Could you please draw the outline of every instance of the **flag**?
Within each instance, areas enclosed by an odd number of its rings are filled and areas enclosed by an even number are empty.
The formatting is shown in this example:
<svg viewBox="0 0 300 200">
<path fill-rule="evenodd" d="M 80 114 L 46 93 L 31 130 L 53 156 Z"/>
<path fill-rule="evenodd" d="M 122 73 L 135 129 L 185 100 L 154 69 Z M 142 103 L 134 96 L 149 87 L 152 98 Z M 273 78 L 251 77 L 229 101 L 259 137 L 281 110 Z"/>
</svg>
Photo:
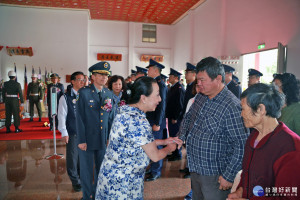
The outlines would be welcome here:
<svg viewBox="0 0 300 200">
<path fill-rule="evenodd" d="M 47 70 L 45 66 L 45 83 L 47 83 L 48 79 L 47 74 Z"/>
<path fill-rule="evenodd" d="M 17 82 L 17 74 L 16 63 L 14 63 L 14 70 L 16 74 L 16 77 L 15 81 Z"/>
<path fill-rule="evenodd" d="M 33 65 L 32 68 L 32 74 L 36 73 L 35 72 Z"/>
<path fill-rule="evenodd" d="M 26 63 L 25 65 L 24 80 L 24 98 L 26 101 L 27 93 L 28 84 L 27 80 L 27 76 Z"/>
<path fill-rule="evenodd" d="M 41 70 L 39 66 L 39 69 L 38 80 L 41 80 Z"/>
</svg>

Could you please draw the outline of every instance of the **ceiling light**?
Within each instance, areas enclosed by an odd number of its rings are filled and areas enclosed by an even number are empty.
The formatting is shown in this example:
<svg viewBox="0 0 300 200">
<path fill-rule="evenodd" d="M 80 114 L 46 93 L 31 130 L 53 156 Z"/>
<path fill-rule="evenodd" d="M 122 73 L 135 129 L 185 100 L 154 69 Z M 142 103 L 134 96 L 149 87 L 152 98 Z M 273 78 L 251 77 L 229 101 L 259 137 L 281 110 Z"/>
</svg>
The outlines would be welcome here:
<svg viewBox="0 0 300 200">
<path fill-rule="evenodd" d="M 117 6 L 117 8 L 120 8 L 120 6 Z"/>
<path fill-rule="evenodd" d="M 74 3 L 74 5 L 77 5 L 77 3 Z"/>
</svg>

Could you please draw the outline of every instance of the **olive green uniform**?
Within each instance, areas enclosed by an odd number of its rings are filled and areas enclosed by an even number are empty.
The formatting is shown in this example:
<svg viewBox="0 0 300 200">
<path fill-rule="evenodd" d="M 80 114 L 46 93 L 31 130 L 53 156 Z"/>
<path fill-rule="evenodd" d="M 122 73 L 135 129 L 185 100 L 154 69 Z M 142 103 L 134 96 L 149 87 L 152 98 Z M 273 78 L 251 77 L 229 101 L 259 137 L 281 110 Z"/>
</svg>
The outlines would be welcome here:
<svg viewBox="0 0 300 200">
<path fill-rule="evenodd" d="M 41 87 L 39 83 L 40 82 L 33 83 L 35 82 L 30 82 L 27 89 L 27 99 L 29 100 L 30 108 L 30 118 L 32 119 L 34 115 L 34 104 L 36 105 L 38 113 L 39 118 L 43 117 L 42 116 L 41 104 L 40 100 L 42 100 L 43 94 L 42 88 Z"/>
<path fill-rule="evenodd" d="M 5 106 L 5 111 L 6 117 L 5 126 L 8 128 L 10 128 L 11 124 L 11 117 L 13 114 L 14 120 L 14 125 L 16 128 L 19 127 L 20 123 L 20 118 L 19 114 L 20 110 L 19 105 L 19 98 L 20 96 L 21 103 L 24 103 L 23 96 L 20 83 L 19 83 L 14 80 L 10 80 L 6 82 L 4 82 L 3 92 L 2 90 Z"/>
</svg>

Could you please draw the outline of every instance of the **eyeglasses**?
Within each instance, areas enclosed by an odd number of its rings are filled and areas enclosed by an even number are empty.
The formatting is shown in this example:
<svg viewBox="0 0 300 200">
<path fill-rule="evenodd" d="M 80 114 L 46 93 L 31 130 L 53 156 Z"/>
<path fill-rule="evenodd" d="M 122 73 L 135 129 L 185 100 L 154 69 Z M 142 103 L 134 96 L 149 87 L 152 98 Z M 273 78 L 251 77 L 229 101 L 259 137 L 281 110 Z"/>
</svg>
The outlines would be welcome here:
<svg viewBox="0 0 300 200">
<path fill-rule="evenodd" d="M 76 79 L 76 81 L 81 82 L 85 82 L 85 79 Z"/>
</svg>

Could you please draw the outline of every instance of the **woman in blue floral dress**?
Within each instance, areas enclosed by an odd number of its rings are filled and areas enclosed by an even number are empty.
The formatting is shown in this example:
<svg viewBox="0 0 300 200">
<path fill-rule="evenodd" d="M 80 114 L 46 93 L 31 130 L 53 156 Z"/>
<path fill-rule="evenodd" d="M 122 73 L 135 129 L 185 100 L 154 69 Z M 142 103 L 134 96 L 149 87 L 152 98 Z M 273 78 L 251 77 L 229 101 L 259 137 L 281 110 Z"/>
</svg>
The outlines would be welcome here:
<svg viewBox="0 0 300 200">
<path fill-rule="evenodd" d="M 169 153 L 176 149 L 177 138 L 169 138 L 165 140 L 154 140 L 151 127 L 146 117 L 145 113 L 149 111 L 154 111 L 161 99 L 159 95 L 159 88 L 154 78 L 146 77 L 142 77 L 137 79 L 133 86 L 129 105 L 125 105 L 119 108 L 114 120 L 110 134 L 109 143 L 105 156 L 100 169 L 96 192 L 96 199 L 103 200 L 107 200 L 111 199 L 118 200 L 124 199 L 133 200 L 139 200 L 143 199 L 144 181 L 145 170 L 151 159 L 155 162 L 164 158 Z M 156 145 L 167 145 L 165 148 L 158 150 Z"/>
</svg>

